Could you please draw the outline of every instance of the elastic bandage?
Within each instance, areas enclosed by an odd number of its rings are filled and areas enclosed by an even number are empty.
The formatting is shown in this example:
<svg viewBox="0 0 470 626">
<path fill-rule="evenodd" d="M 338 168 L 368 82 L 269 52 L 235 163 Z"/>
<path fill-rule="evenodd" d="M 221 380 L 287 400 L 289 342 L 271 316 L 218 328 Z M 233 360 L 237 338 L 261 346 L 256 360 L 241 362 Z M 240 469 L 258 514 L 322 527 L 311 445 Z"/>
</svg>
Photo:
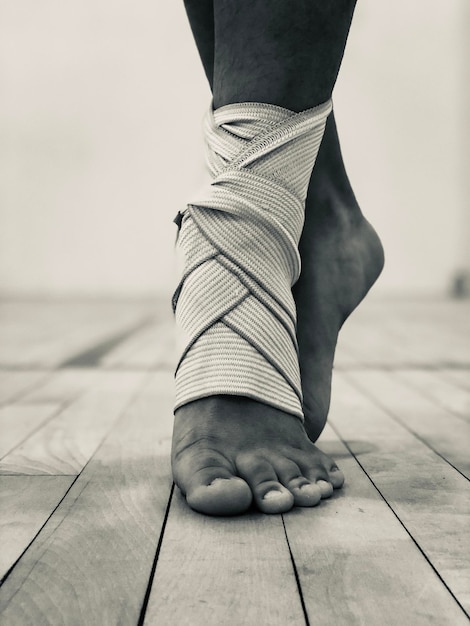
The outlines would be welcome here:
<svg viewBox="0 0 470 626">
<path fill-rule="evenodd" d="M 181 346 L 181 356 L 176 371 L 176 409 L 196 399 L 221 394 L 249 397 L 303 419 L 301 386 L 296 331 L 296 311 L 291 289 L 301 273 L 298 245 L 304 222 L 305 201 L 310 177 L 332 106 L 329 102 L 299 113 L 269 104 L 247 103 L 228 105 L 207 114 L 204 123 L 208 165 L 213 181 L 180 213 L 180 230 L 177 244 L 183 258 L 183 274 L 173 299 Z"/>
</svg>

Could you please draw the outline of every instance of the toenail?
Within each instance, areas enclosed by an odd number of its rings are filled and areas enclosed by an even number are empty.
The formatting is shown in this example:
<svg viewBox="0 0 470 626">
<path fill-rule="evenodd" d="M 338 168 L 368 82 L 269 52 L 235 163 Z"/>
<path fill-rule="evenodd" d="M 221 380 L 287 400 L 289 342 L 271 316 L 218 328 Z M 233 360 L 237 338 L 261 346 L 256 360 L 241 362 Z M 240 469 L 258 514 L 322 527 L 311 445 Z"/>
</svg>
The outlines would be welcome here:
<svg viewBox="0 0 470 626">
<path fill-rule="evenodd" d="M 331 494 L 333 490 L 333 486 L 328 482 L 324 480 L 320 480 L 316 481 L 317 486 L 319 487 L 322 493 L 322 495 L 331 495 Z"/>
<path fill-rule="evenodd" d="M 277 498 L 283 495 L 281 491 L 277 490 L 269 490 L 263 497 L 263 499 L 272 499 Z"/>
<path fill-rule="evenodd" d="M 229 480 L 230 479 L 218 477 L 213 480 L 212 481 L 208 486 L 215 486 L 220 483 L 220 482 Z"/>
</svg>

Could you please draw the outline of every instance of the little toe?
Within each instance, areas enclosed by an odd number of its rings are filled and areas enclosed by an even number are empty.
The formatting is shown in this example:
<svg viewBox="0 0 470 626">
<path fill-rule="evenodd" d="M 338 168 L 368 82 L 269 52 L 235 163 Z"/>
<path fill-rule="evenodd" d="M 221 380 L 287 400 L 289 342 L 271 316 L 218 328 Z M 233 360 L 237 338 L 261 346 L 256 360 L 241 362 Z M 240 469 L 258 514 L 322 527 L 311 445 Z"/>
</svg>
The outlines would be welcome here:
<svg viewBox="0 0 470 626">
<path fill-rule="evenodd" d="M 329 480 L 334 489 L 338 489 L 342 487 L 344 483 L 345 478 L 343 472 L 334 464 L 328 471 Z"/>
<path fill-rule="evenodd" d="M 237 468 L 240 474 L 250 487 L 257 507 L 264 513 L 275 514 L 286 512 L 292 508 L 294 504 L 294 497 L 292 493 L 279 482 L 277 475 L 272 465 L 267 460 L 257 458 L 248 454 L 241 454 L 237 459 Z"/>
<path fill-rule="evenodd" d="M 299 467 L 303 475 L 307 477 L 312 483 L 317 483 L 322 493 L 322 498 L 327 498 L 331 496 L 334 489 L 340 489 L 344 482 L 344 475 L 331 458 L 316 447 L 312 445 L 312 451 L 308 453 L 303 452 L 294 458 Z"/>
</svg>

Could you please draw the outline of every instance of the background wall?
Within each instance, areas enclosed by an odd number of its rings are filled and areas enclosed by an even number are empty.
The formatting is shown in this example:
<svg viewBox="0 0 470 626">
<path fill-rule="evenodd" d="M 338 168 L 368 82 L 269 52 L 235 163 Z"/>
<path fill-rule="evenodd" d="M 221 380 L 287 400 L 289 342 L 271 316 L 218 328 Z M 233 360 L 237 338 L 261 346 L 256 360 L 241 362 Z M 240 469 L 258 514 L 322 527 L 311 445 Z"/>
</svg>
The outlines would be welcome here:
<svg viewBox="0 0 470 626">
<path fill-rule="evenodd" d="M 180 0 L 86 0 L 65 3 L 61 0 L 0 0 L 0 293 L 18 295 L 146 295 L 170 291 L 175 280 L 172 256 L 175 228 L 171 219 L 198 185 L 202 173 L 200 122 L 210 96 Z M 347 167 L 364 211 L 384 239 L 388 265 L 376 291 L 414 293 L 445 292 L 458 268 L 470 268 L 468 207 L 469 105 L 464 64 L 470 19 L 467 0 L 394 0 L 360 0 L 335 95 L 335 106 Z"/>
</svg>

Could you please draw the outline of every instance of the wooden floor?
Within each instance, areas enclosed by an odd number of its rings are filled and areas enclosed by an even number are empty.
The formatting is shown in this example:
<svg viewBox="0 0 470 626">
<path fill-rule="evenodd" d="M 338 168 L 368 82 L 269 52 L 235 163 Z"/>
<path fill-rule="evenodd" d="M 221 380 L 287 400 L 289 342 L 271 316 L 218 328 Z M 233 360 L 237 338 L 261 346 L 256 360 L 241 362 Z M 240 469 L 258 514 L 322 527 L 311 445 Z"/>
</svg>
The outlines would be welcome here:
<svg viewBox="0 0 470 626">
<path fill-rule="evenodd" d="M 467 624 L 470 607 L 469 511 L 470 437 L 470 301 L 369 301 L 354 315 L 342 333 L 337 358 L 330 420 L 319 446 L 334 456 L 348 478 L 344 489 L 314 509 L 297 509 L 283 516 L 265 516 L 255 512 L 233 519 L 203 517 L 187 508 L 178 490 L 172 487 L 169 463 L 172 417 L 172 323 L 168 307 L 149 303 L 63 302 L 4 302 L 1 306 L 0 364 L 1 550 L 0 624 L 5 625 L 230 625 L 450 625 Z"/>
</svg>

